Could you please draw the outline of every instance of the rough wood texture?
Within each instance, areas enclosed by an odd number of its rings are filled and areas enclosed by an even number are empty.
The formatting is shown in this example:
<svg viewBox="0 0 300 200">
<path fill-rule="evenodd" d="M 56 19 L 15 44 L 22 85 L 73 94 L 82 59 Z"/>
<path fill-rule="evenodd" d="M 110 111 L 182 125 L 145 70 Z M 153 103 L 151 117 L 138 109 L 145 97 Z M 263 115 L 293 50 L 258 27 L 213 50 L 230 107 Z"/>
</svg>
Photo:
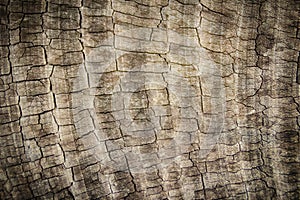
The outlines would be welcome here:
<svg viewBox="0 0 300 200">
<path fill-rule="evenodd" d="M 300 24 L 299 20 L 300 2 L 295 0 L 149 0 L 1 0 L 0 7 L 0 199 L 220 199 L 299 199 L 300 166 L 299 156 L 300 100 L 299 95 L 300 73 Z"/>
</svg>

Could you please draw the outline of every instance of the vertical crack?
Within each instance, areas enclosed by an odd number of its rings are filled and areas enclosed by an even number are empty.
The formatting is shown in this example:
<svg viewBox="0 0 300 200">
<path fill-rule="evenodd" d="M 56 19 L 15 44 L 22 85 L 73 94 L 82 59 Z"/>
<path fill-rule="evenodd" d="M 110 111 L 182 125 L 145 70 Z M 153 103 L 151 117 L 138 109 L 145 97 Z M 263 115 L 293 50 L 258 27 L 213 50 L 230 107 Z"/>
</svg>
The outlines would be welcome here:
<svg viewBox="0 0 300 200">
<path fill-rule="evenodd" d="M 296 79 L 296 83 L 300 84 L 300 53 L 299 51 L 297 66 Z"/>
<path fill-rule="evenodd" d="M 204 196 L 205 200 L 207 199 L 206 190 L 204 180 L 203 173 L 200 173 L 201 180 L 203 189 Z M 197 169 L 198 169 L 198 168 L 197 167 Z"/>
<path fill-rule="evenodd" d="M 90 83 L 88 69 L 87 71 L 86 64 L 85 65 L 86 58 L 85 51 L 83 41 L 83 24 L 82 26 L 83 22 L 83 15 L 82 11 L 84 4 L 83 5 L 83 0 L 81 2 L 80 8 L 78 8 L 79 15 L 80 19 L 79 17 L 79 22 L 80 36 L 79 36 L 80 38 L 78 39 L 81 45 L 82 50 L 83 60 L 82 64 L 84 67 L 85 72 L 87 77 L 88 86 L 90 89 L 91 84 Z"/>
<path fill-rule="evenodd" d="M 160 28 L 161 25 L 164 20 L 163 17 L 163 9 L 168 6 L 169 6 L 170 3 L 169 0 L 168 0 L 168 4 L 164 6 L 163 4 L 160 8 L 160 16 L 161 18 L 158 24 L 157 23 L 157 28 Z M 166 28 L 168 28 L 167 26 Z"/>
<path fill-rule="evenodd" d="M 9 74 L 11 74 L 12 78 L 12 82 L 14 82 L 12 74 L 12 70 L 11 55 L 11 51 L 10 49 L 11 45 L 10 26 L 11 22 L 10 21 L 10 9 L 9 9 L 11 2 L 11 0 L 8 0 L 8 2 L 6 8 L 8 24 L 6 28 L 7 28 L 9 35 L 8 33 L 9 41 L 8 54 L 9 70 L 10 68 Z"/>
</svg>

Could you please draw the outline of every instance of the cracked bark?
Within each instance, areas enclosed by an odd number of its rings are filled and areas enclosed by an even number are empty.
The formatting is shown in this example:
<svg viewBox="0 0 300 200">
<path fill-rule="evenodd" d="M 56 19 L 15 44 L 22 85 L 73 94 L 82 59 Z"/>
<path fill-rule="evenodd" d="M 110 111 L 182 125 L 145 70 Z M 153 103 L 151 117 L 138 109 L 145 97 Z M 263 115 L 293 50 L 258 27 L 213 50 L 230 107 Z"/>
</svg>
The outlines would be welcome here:
<svg viewBox="0 0 300 200">
<path fill-rule="evenodd" d="M 155 0 L 151 1 L 137 0 L 44 0 L 38 1 L 2 0 L 0 4 L 0 189 L 0 199 L 285 199 L 299 199 L 299 132 L 300 126 L 299 71 L 299 13 L 300 7 L 298 1 L 259 1 Z M 95 114 L 89 109 L 77 110 L 76 97 L 88 89 L 93 88 L 95 92 Z M 128 149 L 139 154 L 143 168 L 135 163 L 129 152 L 123 158 L 122 165 L 115 167 L 100 160 L 105 154 L 112 161 Z M 213 149 L 204 157 L 199 156 L 210 144 L 200 143 L 209 133 L 213 138 L 216 133 L 208 127 L 213 119 L 215 128 L 223 127 Z M 136 125 L 136 130 L 127 129 L 123 123 L 118 111 L 126 111 Z M 222 107 L 218 105 L 221 92 L 220 85 L 224 88 L 224 122 L 217 116 Z M 132 93 L 129 102 L 118 102 L 114 95 L 123 93 Z M 200 47 L 208 56 L 201 54 L 199 61 L 193 53 Z M 171 139 L 176 137 L 181 138 L 176 144 L 180 149 L 178 156 Z M 204 69 L 200 77 L 193 67 L 198 64 Z M 87 84 L 78 83 L 78 76 L 86 76 Z M 109 64 L 104 70 L 97 66 L 101 62 Z M 139 86 L 130 91 L 131 81 Z M 158 168 L 159 164 L 167 162 L 165 168 Z M 144 170 L 137 173 L 134 164 Z M 94 129 L 106 134 L 98 136 Z M 219 71 L 219 75 L 212 68 L 212 63 Z M 168 75 L 169 70 L 180 77 Z M 184 87 L 186 83 L 193 88 L 189 90 Z M 145 84 L 149 80 L 157 84 Z M 140 133 L 146 133 L 148 137 L 142 137 Z M 82 64 L 85 70 L 80 71 Z"/>
</svg>

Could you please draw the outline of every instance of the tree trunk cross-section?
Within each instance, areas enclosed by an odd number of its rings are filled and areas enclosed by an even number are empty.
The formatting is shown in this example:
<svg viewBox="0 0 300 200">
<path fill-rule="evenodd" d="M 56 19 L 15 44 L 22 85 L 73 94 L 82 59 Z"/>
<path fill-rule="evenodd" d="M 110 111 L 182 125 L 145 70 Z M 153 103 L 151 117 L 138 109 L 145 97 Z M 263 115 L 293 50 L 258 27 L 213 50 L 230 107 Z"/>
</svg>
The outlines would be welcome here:
<svg viewBox="0 0 300 200">
<path fill-rule="evenodd" d="M 300 13 L 300 2 L 295 0 L 94 0 L 0 0 L 0 199 L 137 199 L 185 199 L 300 199 L 300 193 L 300 148 L 299 141 L 300 119 Z"/>
</svg>

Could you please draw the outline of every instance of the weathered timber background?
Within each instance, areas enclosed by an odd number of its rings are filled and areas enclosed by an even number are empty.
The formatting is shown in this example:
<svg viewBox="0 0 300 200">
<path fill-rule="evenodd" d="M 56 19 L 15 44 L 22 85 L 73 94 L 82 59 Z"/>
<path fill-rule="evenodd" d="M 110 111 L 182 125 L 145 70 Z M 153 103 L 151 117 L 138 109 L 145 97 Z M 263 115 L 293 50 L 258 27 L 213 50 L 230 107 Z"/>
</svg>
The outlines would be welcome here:
<svg viewBox="0 0 300 200">
<path fill-rule="evenodd" d="M 294 0 L 93 0 L 0 0 L 0 199 L 203 199 L 299 199 L 300 169 L 299 153 L 300 103 L 299 93 L 300 75 L 300 24 L 299 20 L 300 2 Z M 129 115 L 134 126 L 124 125 Z M 129 102 L 125 102 L 126 93 L 130 93 Z"/>
</svg>

